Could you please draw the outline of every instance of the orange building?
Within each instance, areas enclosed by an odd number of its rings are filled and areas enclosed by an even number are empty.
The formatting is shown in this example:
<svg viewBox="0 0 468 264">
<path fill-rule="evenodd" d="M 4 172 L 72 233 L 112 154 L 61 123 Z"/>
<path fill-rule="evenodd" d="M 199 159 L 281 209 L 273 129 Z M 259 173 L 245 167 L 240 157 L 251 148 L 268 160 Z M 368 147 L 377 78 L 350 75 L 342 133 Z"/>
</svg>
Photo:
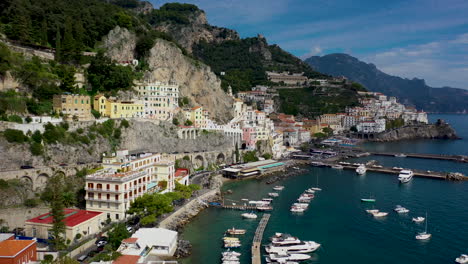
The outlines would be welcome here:
<svg viewBox="0 0 468 264">
<path fill-rule="evenodd" d="M 0 242 L 0 264 L 18 264 L 27 263 L 31 261 L 37 261 L 37 246 L 35 240 L 15 240 L 9 239 Z"/>
</svg>

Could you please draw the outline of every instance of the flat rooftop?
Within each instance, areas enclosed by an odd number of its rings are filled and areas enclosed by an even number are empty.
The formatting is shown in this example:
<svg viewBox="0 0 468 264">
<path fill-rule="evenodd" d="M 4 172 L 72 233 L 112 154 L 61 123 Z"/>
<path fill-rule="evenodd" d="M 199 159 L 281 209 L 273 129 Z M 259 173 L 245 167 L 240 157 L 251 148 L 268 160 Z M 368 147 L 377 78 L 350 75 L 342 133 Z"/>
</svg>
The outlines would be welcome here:
<svg viewBox="0 0 468 264">
<path fill-rule="evenodd" d="M 102 214 L 102 212 L 91 211 L 75 209 L 64 209 L 64 213 L 65 217 L 64 221 L 66 226 L 72 227 L 80 224 L 86 221 Z M 51 213 L 47 213 L 38 216 L 34 218 L 27 220 L 26 223 L 48 224 L 52 224 L 53 220 Z"/>
</svg>

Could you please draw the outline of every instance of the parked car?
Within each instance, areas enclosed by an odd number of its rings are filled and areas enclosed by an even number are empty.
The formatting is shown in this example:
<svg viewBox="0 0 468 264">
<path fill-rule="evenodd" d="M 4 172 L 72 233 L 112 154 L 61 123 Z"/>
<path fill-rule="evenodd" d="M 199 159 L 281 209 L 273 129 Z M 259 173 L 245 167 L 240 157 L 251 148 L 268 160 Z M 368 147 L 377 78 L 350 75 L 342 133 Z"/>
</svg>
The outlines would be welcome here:
<svg viewBox="0 0 468 264">
<path fill-rule="evenodd" d="M 85 261 L 88 257 L 88 255 L 84 254 L 86 255 L 82 255 L 76 259 L 79 260 L 77 261 L 81 262 Z"/>
<path fill-rule="evenodd" d="M 98 248 L 102 248 L 109 242 L 105 241 L 100 241 L 96 244 Z"/>
<path fill-rule="evenodd" d="M 132 233 L 133 231 L 133 227 L 132 226 L 128 226 L 126 227 L 128 232 Z"/>
<path fill-rule="evenodd" d="M 65 167 L 69 165 L 65 163 L 61 163 L 62 164 L 58 164 L 60 165 L 58 166 Z"/>
<path fill-rule="evenodd" d="M 107 242 L 108 241 L 108 237 L 104 236 L 101 236 L 98 240 L 97 239 L 95 243 L 97 246 L 98 243 L 102 241 L 106 241 Z"/>
<path fill-rule="evenodd" d="M 35 167 L 28 165 L 24 165 L 20 166 L 20 169 L 32 169 Z"/>
</svg>

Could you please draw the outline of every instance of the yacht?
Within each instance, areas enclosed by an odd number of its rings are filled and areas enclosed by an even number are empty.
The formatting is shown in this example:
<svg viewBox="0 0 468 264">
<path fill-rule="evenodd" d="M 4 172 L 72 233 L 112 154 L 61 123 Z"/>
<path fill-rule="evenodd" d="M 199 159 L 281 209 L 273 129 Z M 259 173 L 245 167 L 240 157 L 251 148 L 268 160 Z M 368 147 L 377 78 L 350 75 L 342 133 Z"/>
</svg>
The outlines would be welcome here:
<svg viewBox="0 0 468 264">
<path fill-rule="evenodd" d="M 254 213 L 244 213 L 240 215 L 244 218 L 251 219 L 256 219 L 257 217 L 258 216 Z"/>
<path fill-rule="evenodd" d="M 316 181 L 316 187 L 309 188 L 312 190 L 315 191 L 320 191 L 323 189 L 319 188 L 319 181 L 318 176 L 317 174 Z"/>
<path fill-rule="evenodd" d="M 341 170 L 344 168 L 342 165 L 334 165 L 330 168 Z"/>
<path fill-rule="evenodd" d="M 228 251 L 230 250 L 223 252 L 222 255 L 225 256 L 239 256 L 242 254 L 235 251 Z"/>
<path fill-rule="evenodd" d="M 269 211 L 273 210 L 273 207 L 271 206 L 257 206 L 256 209 L 260 211 Z"/>
<path fill-rule="evenodd" d="M 296 207 L 307 209 L 309 205 L 310 204 L 304 203 L 294 203 L 293 206 Z"/>
<path fill-rule="evenodd" d="M 306 193 L 314 194 L 315 192 L 316 191 L 312 188 L 308 188 L 310 189 L 305 190 L 305 194 Z"/>
<path fill-rule="evenodd" d="M 311 256 L 306 254 L 290 254 L 282 252 L 280 253 L 273 253 L 269 254 L 267 258 L 266 257 L 267 262 L 277 261 L 281 263 L 285 261 L 291 261 L 289 260 L 296 261 L 302 261 L 307 260 L 311 258 Z"/>
<path fill-rule="evenodd" d="M 461 256 L 455 259 L 455 262 L 462 264 L 464 264 L 468 263 L 468 255 L 464 254 L 461 255 Z"/>
<path fill-rule="evenodd" d="M 305 241 L 298 244 L 283 246 L 279 246 L 269 245 L 265 246 L 265 249 L 267 253 L 284 253 L 282 252 L 291 253 L 310 253 L 315 251 L 322 245 L 313 241 Z"/>
<path fill-rule="evenodd" d="M 416 223 L 420 223 L 425 221 L 425 218 L 420 216 L 418 217 L 414 217 L 413 216 L 412 221 Z"/>
<path fill-rule="evenodd" d="M 279 197 L 279 194 L 275 192 L 272 192 L 267 194 L 271 197 Z"/>
<path fill-rule="evenodd" d="M 274 189 L 273 190 L 277 191 L 281 191 L 286 187 L 282 186 L 276 186 L 272 188 Z"/>
<path fill-rule="evenodd" d="M 271 203 L 273 200 L 272 198 L 262 198 L 262 202 L 263 201 Z"/>
<path fill-rule="evenodd" d="M 363 165 L 359 165 L 356 169 L 356 173 L 360 175 L 361 175 L 365 174 L 367 170 L 365 166 Z"/>
<path fill-rule="evenodd" d="M 378 213 L 380 211 L 377 209 L 369 209 L 365 211 L 370 214 Z"/>
<path fill-rule="evenodd" d="M 388 212 L 375 212 L 377 213 L 372 213 L 373 216 L 377 218 L 380 217 L 384 217 L 388 215 Z"/>
<path fill-rule="evenodd" d="M 372 198 L 363 198 L 362 197 L 361 202 L 365 202 L 372 203 L 376 202 L 376 199 Z"/>
<path fill-rule="evenodd" d="M 272 237 L 270 239 L 273 245 L 288 245 L 301 243 L 301 239 L 300 241 L 297 237 L 294 237 L 288 234 L 278 233 L 274 233 L 276 234 Z"/>
<path fill-rule="evenodd" d="M 411 180 L 413 176 L 413 172 L 410 170 L 401 170 L 398 176 L 398 180 L 402 183 L 406 183 L 410 181 Z"/>
<path fill-rule="evenodd" d="M 246 230 L 244 229 L 237 229 L 233 227 L 233 228 L 227 230 L 227 233 L 231 235 L 242 235 L 246 233 Z"/>
</svg>

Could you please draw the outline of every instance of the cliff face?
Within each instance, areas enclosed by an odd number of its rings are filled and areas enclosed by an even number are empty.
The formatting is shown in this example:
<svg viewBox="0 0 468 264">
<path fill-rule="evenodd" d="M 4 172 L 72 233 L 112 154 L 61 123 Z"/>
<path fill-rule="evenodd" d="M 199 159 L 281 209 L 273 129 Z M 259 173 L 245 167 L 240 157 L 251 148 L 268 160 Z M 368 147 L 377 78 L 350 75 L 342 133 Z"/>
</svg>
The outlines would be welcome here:
<svg viewBox="0 0 468 264">
<path fill-rule="evenodd" d="M 222 123 L 226 122 L 232 118 L 232 98 L 228 97 L 225 92 L 221 89 L 221 80 L 213 73 L 209 67 L 182 54 L 182 52 L 177 46 L 170 42 L 158 38 L 145 61 L 149 64 L 149 71 L 145 73 L 145 79 L 150 81 L 175 82 L 179 84 L 180 88 L 180 97 L 188 96 L 193 105 L 200 105 L 210 112 L 210 117 Z M 104 40 L 104 46 L 107 50 L 106 55 L 117 61 L 133 59 L 136 42 L 136 35 L 123 28 L 115 27 Z"/>
<path fill-rule="evenodd" d="M 177 24 L 169 22 L 165 22 L 154 27 L 156 30 L 168 33 L 182 46 L 191 53 L 193 45 L 203 40 L 209 43 L 211 42 L 218 43 L 228 40 L 237 40 L 240 38 L 238 33 L 235 31 L 230 29 L 212 26 L 208 24 L 205 13 L 199 9 L 188 16 L 189 22 L 188 24 Z"/>
<path fill-rule="evenodd" d="M 457 139 L 459 138 L 456 134 L 455 130 L 449 125 L 445 123 L 436 123 L 438 124 L 417 125 L 413 125 L 407 126 L 389 131 L 375 135 L 375 139 L 369 139 L 369 141 L 373 141 L 382 142 L 403 140 L 412 139 Z"/>
</svg>

